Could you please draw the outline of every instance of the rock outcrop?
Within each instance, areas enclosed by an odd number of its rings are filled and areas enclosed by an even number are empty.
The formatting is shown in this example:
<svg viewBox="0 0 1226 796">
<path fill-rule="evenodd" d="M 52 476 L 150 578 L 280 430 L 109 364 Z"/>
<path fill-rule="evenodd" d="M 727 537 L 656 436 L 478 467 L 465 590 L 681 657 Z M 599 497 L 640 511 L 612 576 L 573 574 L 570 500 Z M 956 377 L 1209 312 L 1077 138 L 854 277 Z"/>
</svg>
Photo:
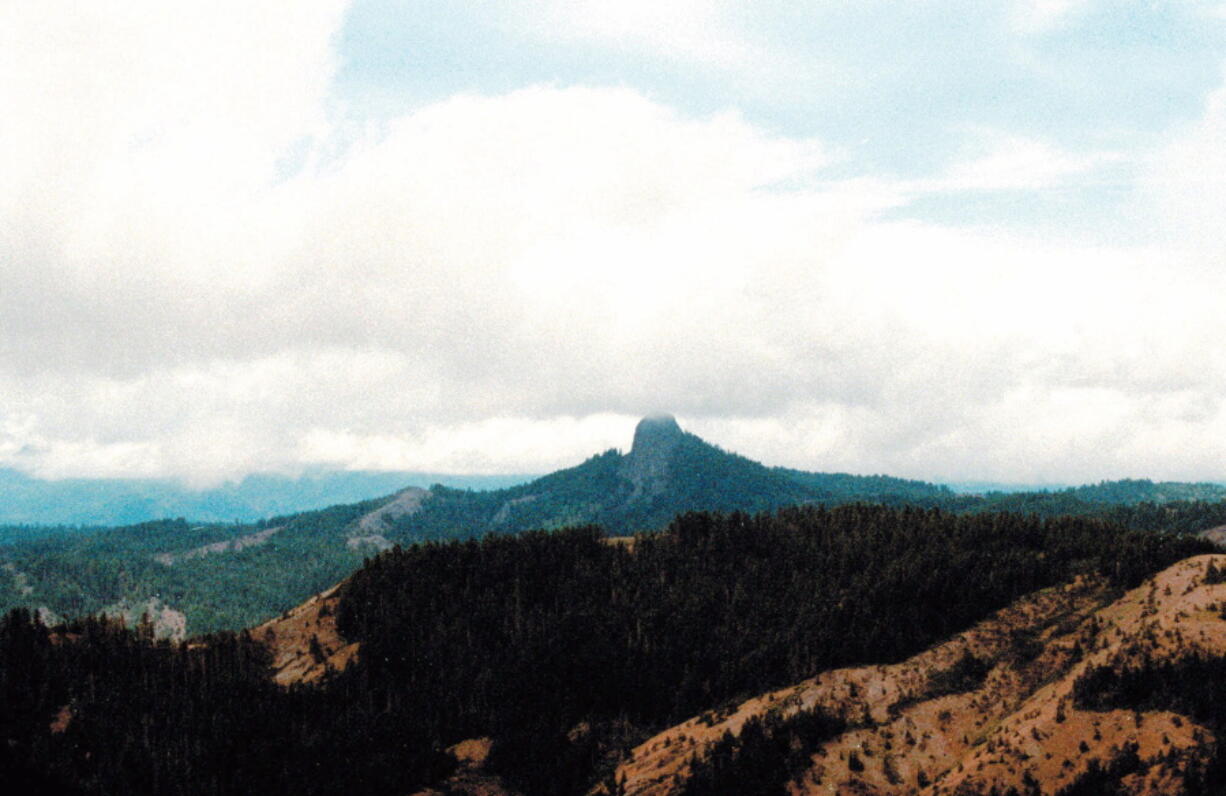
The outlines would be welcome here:
<svg viewBox="0 0 1226 796">
<path fill-rule="evenodd" d="M 650 498 L 667 491 L 671 472 L 670 464 L 674 453 L 686 436 L 672 415 L 662 414 L 646 417 L 639 422 L 635 431 L 631 450 L 623 460 L 619 474 L 632 484 L 633 490 L 629 499 Z"/>
</svg>

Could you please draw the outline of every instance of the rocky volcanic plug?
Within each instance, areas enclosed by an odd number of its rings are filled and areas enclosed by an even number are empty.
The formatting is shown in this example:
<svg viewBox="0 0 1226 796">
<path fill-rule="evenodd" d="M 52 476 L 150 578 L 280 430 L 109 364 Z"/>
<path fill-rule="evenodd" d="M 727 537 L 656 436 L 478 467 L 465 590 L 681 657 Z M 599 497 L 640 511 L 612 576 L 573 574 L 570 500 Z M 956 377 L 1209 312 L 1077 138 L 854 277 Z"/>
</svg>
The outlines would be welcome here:
<svg viewBox="0 0 1226 796">
<path fill-rule="evenodd" d="M 653 497 L 662 493 L 668 488 L 672 455 L 687 436 L 682 430 L 673 416 L 668 414 L 659 414 L 643 418 L 636 427 L 631 450 L 622 461 L 618 474 L 633 484 L 633 491 L 630 496 L 631 500 L 644 496 Z"/>
</svg>

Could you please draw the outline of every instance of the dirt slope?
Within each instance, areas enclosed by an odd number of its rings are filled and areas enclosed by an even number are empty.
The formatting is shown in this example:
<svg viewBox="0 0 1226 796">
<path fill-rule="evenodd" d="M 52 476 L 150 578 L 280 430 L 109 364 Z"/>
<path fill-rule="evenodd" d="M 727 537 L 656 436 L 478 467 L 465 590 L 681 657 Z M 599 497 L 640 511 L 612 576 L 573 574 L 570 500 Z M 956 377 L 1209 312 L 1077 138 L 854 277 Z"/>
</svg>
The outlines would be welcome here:
<svg viewBox="0 0 1226 796">
<path fill-rule="evenodd" d="M 338 585 L 313 597 L 285 614 L 256 627 L 252 632 L 253 638 L 266 644 L 273 654 L 274 680 L 281 685 L 317 682 L 328 670 L 341 671 L 358 656 L 358 644 L 345 642 L 337 630 L 335 612 L 339 602 Z"/>
<path fill-rule="evenodd" d="M 819 705 L 860 725 L 817 748 L 808 771 L 790 785 L 793 794 L 941 794 L 1017 791 L 1051 794 L 1073 783 L 1094 758 L 1105 764 L 1127 743 L 1137 743 L 1143 771 L 1128 778 L 1129 791 L 1139 794 L 1179 794 L 1186 762 L 1204 758 L 1212 748 L 1211 733 L 1187 718 L 1164 712 L 1082 712 L 1072 706 L 1073 681 L 1092 665 L 1124 666 L 1146 654 L 1171 661 L 1197 650 L 1226 655 L 1226 624 L 1216 608 L 1226 601 L 1226 585 L 1206 585 L 1201 581 L 1210 560 L 1226 568 L 1226 555 L 1193 557 L 1172 567 L 1114 601 L 1103 584 L 1083 581 L 1029 596 L 966 632 L 901 664 L 835 670 L 785 689 L 749 700 L 722 715 L 709 713 L 662 732 L 633 750 L 617 771 L 627 795 L 648 796 L 677 793 L 689 772 L 689 761 L 728 731 L 736 736 L 749 718 L 778 710 L 782 715 Z M 948 670 L 967 653 L 991 664 L 991 669 L 977 690 L 931 697 L 933 674 Z"/>
</svg>

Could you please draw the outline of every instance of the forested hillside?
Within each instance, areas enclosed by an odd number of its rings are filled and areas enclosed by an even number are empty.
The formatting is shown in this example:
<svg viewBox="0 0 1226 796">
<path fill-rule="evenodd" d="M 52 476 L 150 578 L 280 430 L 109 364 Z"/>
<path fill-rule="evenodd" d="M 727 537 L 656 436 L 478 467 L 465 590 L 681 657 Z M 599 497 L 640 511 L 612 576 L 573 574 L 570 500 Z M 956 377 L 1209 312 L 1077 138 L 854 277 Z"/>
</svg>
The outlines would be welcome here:
<svg viewBox="0 0 1226 796">
<path fill-rule="evenodd" d="M 81 536 L 48 539 L 0 548 L 0 601 L 7 607 L 22 605 L 33 608 L 46 607 L 59 616 L 75 616 L 107 610 L 122 604 L 142 604 L 152 600 L 187 617 L 189 633 L 248 626 L 294 605 L 306 596 L 334 584 L 362 563 L 364 551 L 347 546 L 342 530 L 380 503 L 373 501 L 269 520 L 251 525 L 192 525 L 181 519 L 149 523 Z M 259 543 L 213 553 L 189 555 L 210 546 L 254 537 Z"/>
<path fill-rule="evenodd" d="M 436 751 L 465 737 L 494 736 L 490 766 L 508 782 L 529 794 L 577 794 L 609 775 L 621 751 L 662 726 L 744 694 L 793 681 L 834 665 L 899 660 L 1028 592 L 1086 572 L 1126 586 L 1177 559 L 1212 548 L 1195 539 L 1131 531 L 1085 519 L 1038 520 L 1006 515 L 955 516 L 941 511 L 852 506 L 788 509 L 770 516 L 687 514 L 660 535 L 638 535 L 632 545 L 612 545 L 594 528 L 408 547 L 382 554 L 360 570 L 343 586 L 338 620 L 345 637 L 361 644 L 358 662 L 315 689 L 278 690 L 267 683 L 263 654 L 243 637 L 215 637 L 183 646 L 156 645 L 136 634 L 94 622 L 49 632 L 25 613 L 11 614 L 0 629 L 0 675 L 5 695 L 0 763 L 58 792 L 279 793 L 405 793 L 445 775 L 449 765 Z"/>
<path fill-rule="evenodd" d="M 1140 523 L 1134 527 L 1147 527 L 1189 530 L 1202 530 L 1216 524 L 1208 519 L 1213 516 L 1226 517 L 1219 507 L 1226 505 L 1226 488 L 1213 484 L 1168 483 L 1158 484 L 1145 480 L 1131 481 L 1125 480 L 1055 491 L 1017 492 L 992 492 L 981 495 L 956 495 L 936 501 L 915 500 L 910 502 L 942 507 L 952 511 L 1033 513 L 1042 516 L 1102 516 L 1130 524 Z M 1180 521 L 1187 523 L 1187 528 L 1180 526 Z"/>
<path fill-rule="evenodd" d="M 1131 529 L 1194 532 L 1226 524 L 1226 502 L 1184 501 L 1160 504 L 1127 502 L 1142 497 L 1215 494 L 1210 485 L 1153 484 L 1147 481 L 1113 482 L 1074 490 L 1013 494 L 961 495 L 931 484 L 888 477 L 811 473 L 766 466 L 718 448 L 682 430 L 671 416 L 645 418 L 637 428 L 630 452 L 606 451 L 578 465 L 517 486 L 489 491 L 463 490 L 437 485 L 428 490 L 410 488 L 380 499 L 242 524 L 164 520 L 115 529 L 54 533 L 29 541 L 0 546 L 0 608 L 24 606 L 52 617 L 106 611 L 136 617 L 148 610 L 159 617 L 159 632 L 195 633 L 245 627 L 277 614 L 345 577 L 366 557 L 394 545 L 593 524 L 614 536 L 661 528 L 686 510 L 764 512 L 792 505 L 840 505 L 858 502 L 940 509 L 956 513 L 1010 512 L 1047 517 L 1075 515 L 1109 520 Z M 0 528 L 0 541 L 31 532 L 29 528 Z"/>
</svg>

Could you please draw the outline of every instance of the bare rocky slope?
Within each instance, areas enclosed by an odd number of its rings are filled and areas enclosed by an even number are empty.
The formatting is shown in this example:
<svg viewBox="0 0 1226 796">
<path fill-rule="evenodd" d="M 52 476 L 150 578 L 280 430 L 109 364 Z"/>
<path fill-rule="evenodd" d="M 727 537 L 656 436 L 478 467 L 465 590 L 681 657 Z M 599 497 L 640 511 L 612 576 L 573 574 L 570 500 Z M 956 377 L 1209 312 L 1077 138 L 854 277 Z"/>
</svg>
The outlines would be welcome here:
<svg viewBox="0 0 1226 796">
<path fill-rule="evenodd" d="M 316 683 L 329 671 L 343 671 L 358 655 L 358 645 L 346 641 L 337 631 L 335 611 L 339 602 L 338 585 L 312 597 L 304 603 L 276 618 L 260 625 L 252 631 L 253 638 L 264 643 L 271 652 L 274 679 L 279 685 L 288 686 L 298 683 Z"/>
<path fill-rule="evenodd" d="M 1216 749 L 1214 734 L 1188 717 L 1167 711 L 1082 711 L 1073 703 L 1074 682 L 1093 667 L 1108 666 L 1121 672 L 1146 660 L 1175 662 L 1194 654 L 1226 656 L 1225 584 L 1206 583 L 1209 564 L 1226 568 L 1226 555 L 1208 555 L 1181 561 L 1117 599 L 1101 584 L 1084 580 L 1029 596 L 958 636 L 899 664 L 835 670 L 667 729 L 633 749 L 616 773 L 625 795 L 660 796 L 682 792 L 694 759 L 702 759 L 724 734 L 738 735 L 748 720 L 774 713 L 784 717 L 816 706 L 845 718 L 852 728 L 818 746 L 803 774 L 788 784 L 791 794 L 910 794 L 1057 793 L 1077 782 L 1094 766 L 1105 766 L 1134 744 L 1139 764 L 1117 784 L 1123 793 L 1183 794 L 1188 766 L 1204 764 Z M 968 654 L 990 665 L 980 685 L 963 693 L 933 694 L 933 682 Z"/>
</svg>

